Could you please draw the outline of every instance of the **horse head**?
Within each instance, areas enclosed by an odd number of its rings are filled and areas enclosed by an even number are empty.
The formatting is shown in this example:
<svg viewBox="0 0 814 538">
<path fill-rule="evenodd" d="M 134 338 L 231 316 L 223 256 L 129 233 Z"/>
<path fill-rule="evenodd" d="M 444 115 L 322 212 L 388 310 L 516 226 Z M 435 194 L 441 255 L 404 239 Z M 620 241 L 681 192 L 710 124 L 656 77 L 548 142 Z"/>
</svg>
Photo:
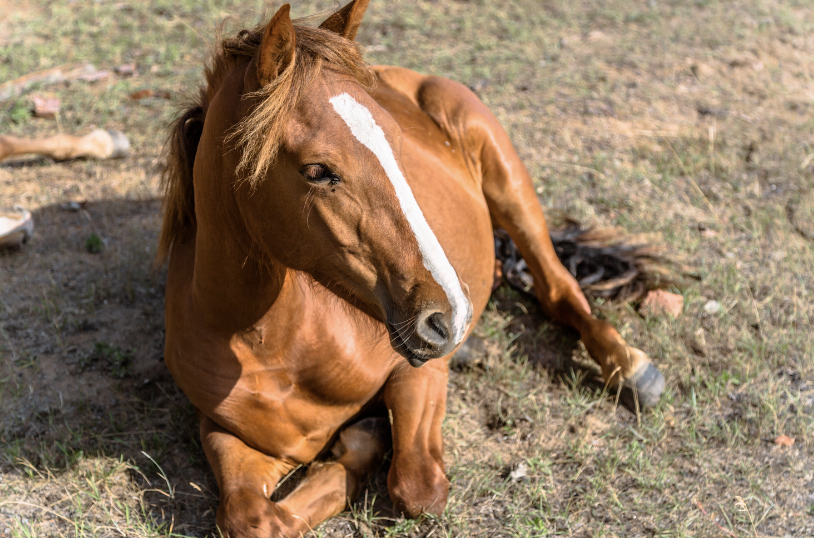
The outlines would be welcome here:
<svg viewBox="0 0 814 538">
<path fill-rule="evenodd" d="M 268 24 L 244 74 L 244 115 L 236 125 L 242 157 L 237 172 L 244 175 L 235 192 L 238 209 L 252 240 L 268 258 L 292 269 L 310 274 L 315 281 L 386 325 L 393 347 L 414 366 L 449 353 L 464 339 L 473 314 L 467 286 L 459 278 L 423 214 L 407 182 L 400 157 L 401 133 L 398 123 L 367 93 L 364 82 L 373 80 L 353 41 L 368 0 L 355 0 L 328 18 L 318 29 L 293 25 L 287 4 L 280 8 Z"/>
</svg>

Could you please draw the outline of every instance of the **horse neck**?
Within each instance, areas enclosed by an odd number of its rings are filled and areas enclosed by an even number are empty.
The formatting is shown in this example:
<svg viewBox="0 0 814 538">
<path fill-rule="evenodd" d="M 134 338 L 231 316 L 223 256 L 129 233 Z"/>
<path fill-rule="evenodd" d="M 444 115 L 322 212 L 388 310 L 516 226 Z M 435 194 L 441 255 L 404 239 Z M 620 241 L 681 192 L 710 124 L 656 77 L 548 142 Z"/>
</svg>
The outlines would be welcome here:
<svg viewBox="0 0 814 538">
<path fill-rule="evenodd" d="M 195 167 L 195 210 L 197 224 L 193 274 L 191 288 L 194 312 L 210 327 L 228 332 L 245 330 L 253 326 L 275 306 L 279 310 L 286 305 L 290 311 L 296 310 L 297 296 L 291 293 L 285 293 L 287 305 L 277 304 L 286 284 L 290 289 L 291 277 L 289 269 L 278 262 L 261 258 L 253 245 L 234 198 L 234 179 L 224 171 L 235 169 L 235 165 L 220 147 L 199 149 Z M 201 143 L 209 143 L 205 134 Z"/>
<path fill-rule="evenodd" d="M 271 310 L 285 307 L 280 302 L 281 295 L 285 295 L 287 306 L 291 310 L 297 307 L 296 294 L 284 293 L 284 289 L 291 280 L 287 268 L 278 263 L 260 261 L 245 247 L 240 239 L 233 234 L 231 227 L 210 226 L 199 222 L 195 242 L 195 262 L 192 279 L 192 293 L 193 311 L 209 326 L 217 330 L 231 333 L 249 329 L 269 314 Z"/>
<path fill-rule="evenodd" d="M 225 79 L 209 107 L 194 166 L 195 211 L 197 226 L 192 284 L 192 296 L 195 313 L 212 327 L 229 332 L 249 329 L 265 318 L 279 317 L 282 324 L 293 323 L 306 300 L 299 285 L 292 285 L 296 277 L 295 273 L 277 261 L 261 258 L 257 249 L 251 242 L 251 235 L 247 229 L 234 198 L 235 171 L 240 153 L 225 147 L 224 133 L 228 132 L 247 111 L 249 105 L 240 98 L 243 91 L 243 68 L 237 66 Z"/>
</svg>

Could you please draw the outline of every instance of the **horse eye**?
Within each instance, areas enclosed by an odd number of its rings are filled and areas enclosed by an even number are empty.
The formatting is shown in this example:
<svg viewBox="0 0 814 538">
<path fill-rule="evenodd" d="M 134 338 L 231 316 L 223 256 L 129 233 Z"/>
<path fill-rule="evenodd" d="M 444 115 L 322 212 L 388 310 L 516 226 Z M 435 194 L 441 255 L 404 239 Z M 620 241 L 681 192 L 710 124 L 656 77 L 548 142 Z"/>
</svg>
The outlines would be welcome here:
<svg viewBox="0 0 814 538">
<path fill-rule="evenodd" d="M 304 176 L 309 180 L 313 181 L 317 181 L 329 178 L 331 174 L 330 173 L 327 168 L 319 164 L 311 164 L 306 166 L 303 170 Z"/>
</svg>

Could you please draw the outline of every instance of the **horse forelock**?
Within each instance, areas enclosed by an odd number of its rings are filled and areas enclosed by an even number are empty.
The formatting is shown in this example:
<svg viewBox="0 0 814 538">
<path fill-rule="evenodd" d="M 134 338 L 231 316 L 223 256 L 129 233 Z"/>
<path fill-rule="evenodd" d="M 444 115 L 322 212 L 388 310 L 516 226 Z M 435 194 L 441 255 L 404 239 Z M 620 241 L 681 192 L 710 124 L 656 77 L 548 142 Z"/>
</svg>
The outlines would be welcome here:
<svg viewBox="0 0 814 538">
<path fill-rule="evenodd" d="M 275 80 L 247 97 L 257 99 L 257 104 L 226 135 L 242 151 L 235 181 L 248 181 L 253 189 L 257 186 L 275 160 L 282 142 L 285 127 L 308 86 L 321 72 L 324 66 L 351 77 L 365 87 L 372 87 L 375 82 L 375 75 L 363 58 L 360 45 L 329 30 L 300 25 L 295 21 L 296 48 L 293 62 L 286 67 Z M 243 29 L 234 36 L 220 39 L 205 69 L 206 84 L 202 87 L 199 96 L 188 105 L 171 125 L 165 148 L 166 160 L 162 181 L 164 194 L 164 217 L 156 262 L 164 263 L 173 243 L 190 226 L 195 223 L 192 168 L 198 147 L 198 137 L 213 97 L 229 79 L 227 75 L 237 68 L 248 64 L 261 44 L 266 25 L 260 25 L 250 30 Z"/>
<path fill-rule="evenodd" d="M 325 66 L 342 74 L 350 76 L 365 87 L 371 87 L 376 79 L 372 71 L 363 59 L 359 45 L 329 30 L 305 26 L 295 25 L 296 47 L 293 61 L 271 82 L 257 91 L 246 95 L 257 102 L 248 115 L 241 119 L 228 134 L 227 141 L 234 141 L 242 151 L 240 162 L 237 169 L 238 181 L 248 181 L 253 189 L 263 179 L 275 159 L 282 144 L 285 128 L 307 89 L 321 73 Z"/>
</svg>

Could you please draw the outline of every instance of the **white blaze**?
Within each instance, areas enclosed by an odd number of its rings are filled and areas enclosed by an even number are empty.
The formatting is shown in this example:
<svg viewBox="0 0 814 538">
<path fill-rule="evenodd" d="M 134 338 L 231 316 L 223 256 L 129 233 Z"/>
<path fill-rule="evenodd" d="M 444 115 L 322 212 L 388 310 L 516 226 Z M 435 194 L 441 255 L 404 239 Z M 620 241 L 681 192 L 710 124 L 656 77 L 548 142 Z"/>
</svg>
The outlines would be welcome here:
<svg viewBox="0 0 814 538">
<path fill-rule="evenodd" d="M 457 276 L 435 235 L 428 224 L 409 186 L 396 161 L 392 148 L 388 142 L 382 129 L 378 126 L 369 110 L 346 93 L 330 98 L 331 105 L 348 126 L 355 137 L 376 156 L 393 186 L 401 208 L 415 236 L 426 268 L 445 292 L 452 309 L 454 341 L 456 345 L 462 340 L 466 329 L 466 318 L 468 307 L 468 301 L 464 294 Z"/>
</svg>

